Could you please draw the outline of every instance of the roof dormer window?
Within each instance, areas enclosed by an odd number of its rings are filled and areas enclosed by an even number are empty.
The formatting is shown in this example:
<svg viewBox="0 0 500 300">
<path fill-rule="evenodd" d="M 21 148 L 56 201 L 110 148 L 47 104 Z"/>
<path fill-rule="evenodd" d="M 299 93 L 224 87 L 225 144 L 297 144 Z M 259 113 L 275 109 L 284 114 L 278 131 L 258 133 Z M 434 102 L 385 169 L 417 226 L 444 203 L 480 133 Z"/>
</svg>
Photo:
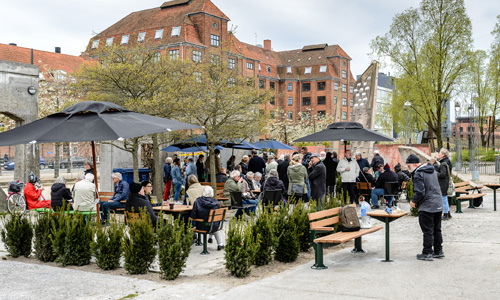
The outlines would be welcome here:
<svg viewBox="0 0 500 300">
<path fill-rule="evenodd" d="M 261 71 L 261 66 L 259 62 L 258 67 L 259 71 Z"/>
<path fill-rule="evenodd" d="M 97 49 L 99 45 L 99 40 L 93 40 L 92 44 L 91 49 Z"/>
<path fill-rule="evenodd" d="M 123 35 L 121 39 L 121 45 L 128 44 L 129 39 L 129 35 Z"/>
<path fill-rule="evenodd" d="M 144 41 L 146 36 L 146 32 L 140 32 L 138 35 L 138 42 L 142 42 Z"/>
<path fill-rule="evenodd" d="M 305 74 L 311 74 L 312 67 L 305 67 L 304 75 Z"/>
<path fill-rule="evenodd" d="M 287 74 L 292 74 L 292 67 L 291 66 L 287 66 Z"/>
<path fill-rule="evenodd" d="M 325 64 L 324 66 L 320 66 L 320 73 L 326 73 L 327 69 L 327 67 Z"/>
<path fill-rule="evenodd" d="M 180 35 L 181 27 L 182 26 L 176 26 L 178 27 L 173 27 L 171 33 L 171 37 L 179 36 Z"/>
<path fill-rule="evenodd" d="M 267 72 L 270 73 L 271 73 L 271 67 L 270 66 L 266 66 Z"/>
<path fill-rule="evenodd" d="M 157 31 L 156 29 L 155 35 L 155 39 L 162 39 L 163 35 L 163 29 L 158 29 Z"/>
<path fill-rule="evenodd" d="M 112 36 L 111 38 L 107 38 L 106 42 L 106 46 L 112 46 L 114 38 Z"/>
</svg>

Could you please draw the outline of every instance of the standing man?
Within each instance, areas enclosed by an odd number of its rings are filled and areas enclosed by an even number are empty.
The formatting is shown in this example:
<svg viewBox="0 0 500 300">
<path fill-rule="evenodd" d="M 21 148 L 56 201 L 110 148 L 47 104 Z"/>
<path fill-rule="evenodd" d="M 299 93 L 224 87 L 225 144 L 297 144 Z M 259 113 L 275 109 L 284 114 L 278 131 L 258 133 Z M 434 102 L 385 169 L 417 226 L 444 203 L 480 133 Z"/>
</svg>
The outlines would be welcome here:
<svg viewBox="0 0 500 300">
<path fill-rule="evenodd" d="M 345 157 L 339 161 L 337 168 L 337 172 L 341 172 L 342 186 L 343 192 L 344 204 L 347 204 L 347 194 L 349 194 L 350 199 L 350 203 L 354 203 L 357 202 L 354 191 L 355 183 L 360 171 L 359 166 L 357 162 L 351 158 L 351 151 L 346 149 L 345 153 Z"/>
<path fill-rule="evenodd" d="M 258 156 L 257 154 L 257 150 L 253 149 L 255 150 L 250 151 L 252 156 L 248 163 L 248 171 L 250 171 L 254 173 L 254 174 L 258 172 L 265 175 L 266 163 L 263 158 Z"/>
<path fill-rule="evenodd" d="M 369 164 L 367 159 L 363 158 L 361 152 L 357 151 L 355 154 L 355 157 L 360 169 L 361 170 L 362 170 L 366 167 L 370 167 L 370 164 Z"/>
<path fill-rule="evenodd" d="M 443 216 L 442 220 L 449 220 L 451 217 L 448 200 L 448 193 L 449 181 L 454 179 L 451 178 L 452 164 L 449 158 L 450 154 L 448 150 L 442 147 L 438 154 L 438 158 L 440 163 L 438 171 L 438 179 L 441 190 L 443 205 Z"/>
<path fill-rule="evenodd" d="M 374 157 L 373 155 L 372 161 L 370 165 L 370 166 L 373 170 L 373 172 L 376 172 L 379 165 L 385 166 L 384 165 L 384 160 L 380 155 L 378 150 L 374 150 L 373 153 Z"/>
<path fill-rule="evenodd" d="M 311 156 L 312 155 L 310 151 L 309 153 L 307 147 L 306 148 L 305 146 L 301 148 L 302 159 L 302 163 L 307 169 L 309 166 L 309 164 Z"/>
<path fill-rule="evenodd" d="M 406 161 L 409 169 L 412 173 L 414 195 L 410 202 L 411 207 L 418 208 L 420 226 L 423 233 L 423 248 L 422 253 L 415 256 L 420 260 L 431 261 L 435 258 L 441 258 L 445 257 L 442 247 L 441 216 L 443 208 L 443 202 L 441 194 L 441 190 L 436 173 L 433 166 L 428 164 L 422 165 L 419 158 L 415 154 L 410 154 Z"/>
<path fill-rule="evenodd" d="M 318 204 L 317 208 L 321 209 L 324 202 L 326 191 L 326 169 L 319 155 L 315 153 L 311 155 L 310 159 L 308 172 L 309 176 L 308 176 L 310 184 L 311 193 L 310 199 L 316 200 Z"/>
<path fill-rule="evenodd" d="M 334 161 L 332 157 L 332 153 L 327 151 L 325 159 L 323 161 L 324 166 L 325 164 L 326 172 L 326 181 L 327 193 L 330 195 L 335 194 L 335 190 L 337 171 L 336 171 L 338 164 L 338 160 Z"/>
<path fill-rule="evenodd" d="M 185 169 L 185 180 L 184 178 L 185 184 L 184 184 L 187 190 L 188 187 L 187 184 L 187 179 L 188 179 L 190 175 L 194 175 L 198 179 L 197 173 L 197 169 L 194 163 L 194 161 L 192 157 L 188 157 L 185 161 L 186 162 Z"/>
<path fill-rule="evenodd" d="M 278 166 L 277 168 L 279 180 L 281 180 L 286 190 L 288 190 L 289 182 L 287 173 L 290 161 L 290 154 L 286 153 L 288 154 L 285 154 L 283 160 L 282 160 L 278 162 Z"/>
<path fill-rule="evenodd" d="M 172 162 L 172 158 L 171 157 L 167 157 L 165 161 L 164 168 L 163 167 L 164 173 L 164 175 L 163 180 L 165 184 L 165 186 L 163 198 L 164 201 L 169 201 L 170 197 L 170 192 L 172 184 L 171 167 Z"/>
<path fill-rule="evenodd" d="M 122 173 L 113 173 L 112 178 L 114 185 L 114 195 L 107 201 L 100 201 L 100 207 L 103 213 L 102 223 L 104 224 L 108 218 L 109 210 L 112 209 L 123 208 L 126 206 L 120 201 L 124 201 L 128 200 L 130 191 L 129 190 L 129 184 L 122 179 Z"/>
<path fill-rule="evenodd" d="M 275 160 L 274 154 L 272 153 L 268 155 L 268 161 L 266 167 L 266 171 L 265 178 L 266 180 L 269 176 L 270 171 L 274 169 L 275 170 L 277 170 L 278 164 Z"/>
</svg>

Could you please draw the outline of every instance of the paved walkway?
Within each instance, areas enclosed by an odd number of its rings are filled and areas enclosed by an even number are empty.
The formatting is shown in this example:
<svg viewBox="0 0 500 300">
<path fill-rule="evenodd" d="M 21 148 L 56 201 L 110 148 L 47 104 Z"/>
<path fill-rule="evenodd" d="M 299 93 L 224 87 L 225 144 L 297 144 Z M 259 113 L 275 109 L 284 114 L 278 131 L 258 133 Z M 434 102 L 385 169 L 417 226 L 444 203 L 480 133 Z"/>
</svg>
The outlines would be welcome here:
<svg viewBox="0 0 500 300">
<path fill-rule="evenodd" d="M 429 262 L 416 260 L 415 255 L 421 251 L 422 235 L 416 218 L 408 216 L 391 223 L 391 257 L 394 261 L 389 263 L 381 262 L 385 254 L 384 230 L 364 237 L 363 248 L 369 252 L 365 254 L 350 254 L 351 247 L 325 255 L 325 264 L 330 268 L 319 271 L 310 269 L 312 261 L 275 275 L 256 280 L 236 279 L 223 272 L 222 252 L 213 251 L 209 256 L 198 255 L 199 248 L 195 248 L 189 259 L 184 277 L 173 282 L 155 281 L 81 271 L 77 268 L 73 269 L 37 264 L 0 260 L 0 299 L 118 299 L 128 296 L 138 299 L 278 299 L 479 299 L 498 299 L 498 281 L 500 277 L 500 234 L 498 225 L 500 221 L 500 211 L 493 212 L 493 198 L 491 192 L 485 197 L 484 206 L 476 209 L 463 208 L 464 214 L 455 214 L 452 206 L 452 219 L 443 223 L 443 229 L 445 258 Z M 204 265 L 204 271 L 197 274 L 194 270 Z M 5 255 L 0 246 L 0 256 Z"/>
</svg>

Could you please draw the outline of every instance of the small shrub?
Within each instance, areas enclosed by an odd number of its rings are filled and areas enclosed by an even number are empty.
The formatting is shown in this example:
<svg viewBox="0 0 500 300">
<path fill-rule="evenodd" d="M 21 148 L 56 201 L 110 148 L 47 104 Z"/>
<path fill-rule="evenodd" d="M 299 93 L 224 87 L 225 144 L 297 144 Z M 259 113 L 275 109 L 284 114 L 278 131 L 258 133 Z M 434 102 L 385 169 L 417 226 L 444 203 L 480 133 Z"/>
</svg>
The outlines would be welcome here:
<svg viewBox="0 0 500 300">
<path fill-rule="evenodd" d="M 252 231 L 253 237 L 257 245 L 257 250 L 254 259 L 254 264 L 258 266 L 268 265 L 273 259 L 273 251 L 277 243 L 277 239 L 273 233 L 273 214 L 269 212 L 269 210 L 264 208 L 259 214 L 255 222 L 252 226 Z"/>
<path fill-rule="evenodd" d="M 227 270 L 229 270 L 231 275 L 239 278 L 243 278 L 249 275 L 251 271 L 251 266 L 258 246 L 253 237 L 251 226 L 247 226 L 242 222 L 237 222 L 236 218 L 233 218 L 230 222 L 228 228 L 227 242 L 225 248 L 225 266 Z"/>
<path fill-rule="evenodd" d="M 275 254 L 275 259 L 281 262 L 292 262 L 296 260 L 298 256 L 300 250 L 300 246 L 299 239 L 297 233 L 297 229 L 293 221 L 292 217 L 289 213 L 287 208 L 280 207 L 276 215 L 274 224 L 276 237 L 278 238 L 278 243 Z"/>
<path fill-rule="evenodd" d="M 310 249 L 311 245 L 309 234 L 310 223 L 309 220 L 308 215 L 311 211 L 306 207 L 304 203 L 300 202 L 294 207 L 292 214 L 292 218 L 296 228 L 300 246 L 300 251 L 306 252 Z"/>
<path fill-rule="evenodd" d="M 33 227 L 34 227 L 34 243 L 35 255 L 38 260 L 45 262 L 53 262 L 57 257 L 56 252 L 55 254 L 53 245 L 52 236 L 52 230 L 53 224 L 57 221 L 57 217 L 54 213 L 46 211 L 41 216 Z"/>
<path fill-rule="evenodd" d="M 186 227 L 183 220 L 180 218 L 175 219 L 169 218 L 167 223 L 159 222 L 157 230 L 160 277 L 169 280 L 173 280 L 177 278 L 186 265 L 186 262 L 192 247 L 193 239 L 193 235 L 191 229 L 191 223 Z M 163 220 L 163 216 L 159 215 L 158 220 Z"/>
<path fill-rule="evenodd" d="M 32 248 L 33 231 L 32 226 L 26 216 L 19 213 L 12 213 L 9 218 L 7 215 L 3 217 L 3 227 L 1 233 L 1 238 L 8 252 L 12 257 L 16 258 L 22 255 L 26 257 L 30 256 Z"/>
<path fill-rule="evenodd" d="M 409 182 L 408 182 L 406 187 L 407 195 L 408 202 L 410 202 L 413 197 L 414 193 L 413 188 L 413 183 L 411 179 L 410 180 Z M 418 208 L 411 208 L 410 211 L 410 215 L 414 216 L 418 216 Z"/>
<path fill-rule="evenodd" d="M 80 266 L 89 264 L 92 254 L 92 250 L 91 246 L 93 241 L 94 233 L 94 229 L 91 227 L 90 222 L 86 223 L 83 215 L 75 213 L 58 213 L 56 219 L 53 223 L 52 230 L 52 241 L 54 250 L 57 256 L 56 262 L 61 264 L 62 266 L 71 265 L 75 265 Z"/>
<path fill-rule="evenodd" d="M 133 221 L 129 221 L 128 226 L 128 234 L 125 234 L 122 240 L 123 244 L 125 261 L 124 268 L 130 274 L 144 274 L 148 272 L 148 269 L 152 263 L 156 255 L 154 229 L 149 215 L 143 210 L 141 210 L 139 218 Z"/>
<path fill-rule="evenodd" d="M 123 226 L 118 224 L 116 221 L 112 221 L 108 227 L 101 227 L 99 224 L 96 234 L 96 240 L 92 244 L 92 251 L 96 259 L 96 262 L 99 267 L 104 270 L 114 270 L 120 266 L 120 259 L 123 252 L 123 248 L 121 242 L 123 235 Z"/>
</svg>

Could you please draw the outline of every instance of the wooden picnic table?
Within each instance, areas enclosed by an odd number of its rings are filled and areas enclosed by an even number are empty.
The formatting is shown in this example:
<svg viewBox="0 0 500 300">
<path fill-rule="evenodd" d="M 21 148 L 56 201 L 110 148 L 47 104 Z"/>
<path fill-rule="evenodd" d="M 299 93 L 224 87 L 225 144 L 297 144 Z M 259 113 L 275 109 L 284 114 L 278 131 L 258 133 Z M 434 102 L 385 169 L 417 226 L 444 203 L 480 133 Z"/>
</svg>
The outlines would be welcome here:
<svg viewBox="0 0 500 300">
<path fill-rule="evenodd" d="M 386 232 L 385 236 L 386 246 L 385 244 L 386 250 L 385 260 L 381 260 L 384 262 L 392 262 L 392 260 L 390 260 L 390 230 L 389 223 L 402 217 L 408 214 L 409 213 L 404 211 L 400 212 L 394 212 L 394 211 L 390 214 L 383 210 L 373 210 L 375 211 L 367 212 L 367 215 L 385 223 Z"/>
<path fill-rule="evenodd" d="M 494 194 L 494 211 L 496 211 L 496 190 L 500 188 L 500 184 L 496 183 L 498 184 L 492 183 L 488 183 L 483 186 L 485 186 L 493 190 Z"/>
<path fill-rule="evenodd" d="M 170 205 L 155 206 L 154 205 L 153 210 L 160 212 L 158 211 L 162 211 L 166 213 L 176 214 L 183 213 L 190 211 L 193 209 L 193 205 L 187 205 L 175 204 L 173 209 L 170 209 Z"/>
</svg>

